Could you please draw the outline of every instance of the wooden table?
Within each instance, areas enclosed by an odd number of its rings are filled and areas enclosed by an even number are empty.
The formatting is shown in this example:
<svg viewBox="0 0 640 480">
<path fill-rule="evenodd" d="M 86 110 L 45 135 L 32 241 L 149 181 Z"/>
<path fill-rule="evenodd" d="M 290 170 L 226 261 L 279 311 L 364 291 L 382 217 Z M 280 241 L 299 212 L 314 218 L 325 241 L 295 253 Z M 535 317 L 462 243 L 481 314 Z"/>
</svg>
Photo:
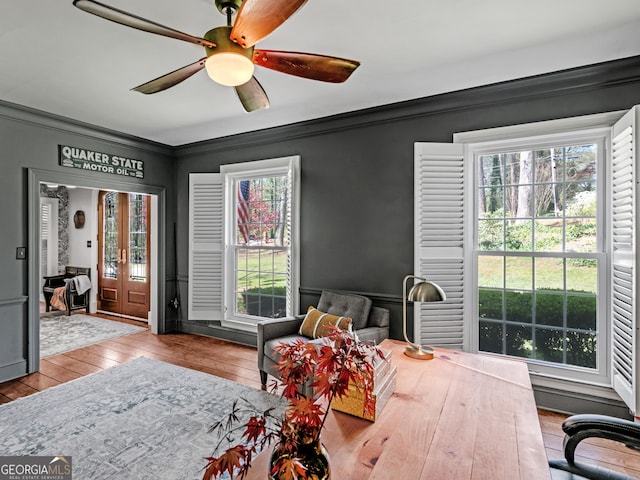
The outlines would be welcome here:
<svg viewBox="0 0 640 480">
<path fill-rule="evenodd" d="M 435 358 L 428 361 L 415 360 L 403 355 L 404 343 L 386 339 L 380 346 L 392 350 L 392 363 L 398 367 L 397 388 L 375 423 L 331 410 L 322 435 L 323 442 L 329 453 L 332 480 L 360 479 L 437 480 L 551 480 L 531 385 L 526 365 L 522 362 L 480 355 L 437 349 Z M 264 452 L 255 459 L 247 478 L 266 480 L 269 452 Z"/>
</svg>

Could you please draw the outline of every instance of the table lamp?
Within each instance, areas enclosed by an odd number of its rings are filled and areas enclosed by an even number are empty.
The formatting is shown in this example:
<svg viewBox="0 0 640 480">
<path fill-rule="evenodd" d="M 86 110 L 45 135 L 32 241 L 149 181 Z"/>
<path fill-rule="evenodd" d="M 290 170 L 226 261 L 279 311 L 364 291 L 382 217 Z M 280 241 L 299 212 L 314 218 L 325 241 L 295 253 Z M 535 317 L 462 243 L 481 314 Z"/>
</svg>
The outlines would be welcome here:
<svg viewBox="0 0 640 480">
<path fill-rule="evenodd" d="M 437 284 L 428 281 L 424 278 L 409 274 L 403 279 L 403 330 L 404 338 L 407 344 L 404 354 L 415 359 L 425 360 L 432 359 L 434 355 L 434 350 L 430 347 L 423 347 L 410 341 L 407 336 L 406 328 L 407 324 L 407 302 L 438 302 L 446 300 L 446 296 L 443 290 Z M 420 282 L 414 284 L 407 295 L 407 281 L 412 278 Z"/>
</svg>

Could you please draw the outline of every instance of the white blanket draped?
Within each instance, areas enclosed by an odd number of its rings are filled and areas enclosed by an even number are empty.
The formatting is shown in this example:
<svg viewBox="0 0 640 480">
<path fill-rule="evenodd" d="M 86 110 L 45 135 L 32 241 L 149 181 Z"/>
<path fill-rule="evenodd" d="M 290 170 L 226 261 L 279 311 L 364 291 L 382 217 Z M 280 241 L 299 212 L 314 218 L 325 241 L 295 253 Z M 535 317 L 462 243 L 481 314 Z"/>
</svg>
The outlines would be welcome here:
<svg viewBox="0 0 640 480">
<path fill-rule="evenodd" d="M 91 288 L 91 282 L 90 278 L 86 275 L 79 275 L 73 278 L 73 279 L 77 293 L 82 294 Z"/>
</svg>

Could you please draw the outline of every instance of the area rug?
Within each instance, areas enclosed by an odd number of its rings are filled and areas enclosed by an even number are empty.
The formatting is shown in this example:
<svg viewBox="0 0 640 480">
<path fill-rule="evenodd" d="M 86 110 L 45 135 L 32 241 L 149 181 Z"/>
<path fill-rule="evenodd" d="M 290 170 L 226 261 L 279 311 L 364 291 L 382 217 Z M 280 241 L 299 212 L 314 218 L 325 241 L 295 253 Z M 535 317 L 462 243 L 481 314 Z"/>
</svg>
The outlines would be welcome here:
<svg viewBox="0 0 640 480">
<path fill-rule="evenodd" d="M 112 480 L 138 480 L 155 479 L 182 480 L 201 479 L 206 456 L 210 455 L 218 437 L 207 431 L 210 425 L 228 414 L 235 399 L 242 398 L 263 410 L 273 406 L 278 413 L 284 411 L 284 402 L 280 397 L 208 374 L 144 358 L 139 358 L 122 365 L 66 383 L 4 405 L 0 405 L 0 455 L 72 456 L 73 479 Z"/>
<path fill-rule="evenodd" d="M 114 338 L 146 330 L 145 328 L 121 322 L 113 321 L 81 314 L 72 314 L 71 316 L 61 315 L 48 315 L 40 317 L 40 357 L 42 358 L 73 350 Z"/>
</svg>

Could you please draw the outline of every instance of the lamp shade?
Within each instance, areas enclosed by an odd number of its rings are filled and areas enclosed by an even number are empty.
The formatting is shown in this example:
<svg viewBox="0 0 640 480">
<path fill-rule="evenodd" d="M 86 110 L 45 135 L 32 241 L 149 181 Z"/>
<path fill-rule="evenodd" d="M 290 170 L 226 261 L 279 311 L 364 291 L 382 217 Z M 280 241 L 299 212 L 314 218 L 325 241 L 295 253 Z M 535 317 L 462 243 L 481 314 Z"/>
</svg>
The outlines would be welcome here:
<svg viewBox="0 0 640 480">
<path fill-rule="evenodd" d="M 437 285 L 428 281 L 421 281 L 412 286 L 407 296 L 407 300 L 413 302 L 438 302 L 446 300 L 446 293 Z"/>
<path fill-rule="evenodd" d="M 250 59 L 245 56 L 232 52 L 222 52 L 213 55 L 207 58 L 205 65 L 206 70 L 210 78 L 220 84 L 227 86 L 236 86 L 241 85 L 247 82 L 253 77 L 254 66 Z"/>
</svg>

